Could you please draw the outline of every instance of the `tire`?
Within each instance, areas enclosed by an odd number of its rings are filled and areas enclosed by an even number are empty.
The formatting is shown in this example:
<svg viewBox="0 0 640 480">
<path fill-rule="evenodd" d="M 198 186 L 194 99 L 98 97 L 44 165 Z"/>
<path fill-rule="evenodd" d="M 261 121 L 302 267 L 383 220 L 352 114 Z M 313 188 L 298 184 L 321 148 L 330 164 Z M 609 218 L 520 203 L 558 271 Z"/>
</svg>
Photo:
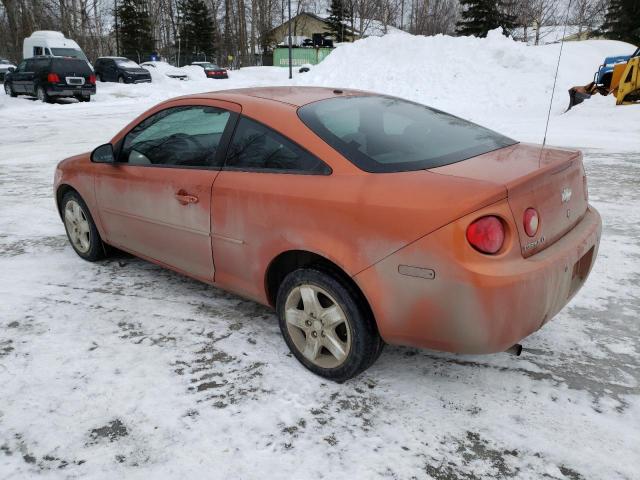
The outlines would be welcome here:
<svg viewBox="0 0 640 480">
<path fill-rule="evenodd" d="M 363 303 L 355 289 L 338 276 L 318 267 L 298 269 L 287 275 L 278 290 L 276 306 L 281 331 L 287 346 L 300 363 L 313 373 L 330 380 L 341 383 L 359 374 L 373 364 L 380 354 L 383 344 L 368 308 Z"/>
<path fill-rule="evenodd" d="M 78 193 L 71 191 L 64 195 L 61 203 L 60 208 L 68 239 L 76 253 L 85 260 L 93 262 L 103 259 L 106 255 L 105 246 L 102 241 L 94 221 L 87 206 Z"/>
<path fill-rule="evenodd" d="M 38 86 L 36 90 L 36 95 L 38 99 L 39 100 L 44 103 L 51 103 L 51 99 L 42 86 Z"/>
<path fill-rule="evenodd" d="M 90 96 L 78 95 L 74 97 L 80 102 L 90 102 L 91 98 Z"/>
<path fill-rule="evenodd" d="M 5 93 L 11 97 L 15 98 L 16 96 L 17 98 L 17 93 L 14 92 L 12 87 L 9 83 L 5 83 L 4 85 Z"/>
<path fill-rule="evenodd" d="M 126 82 L 124 78 L 125 77 L 119 76 L 118 79 L 118 83 L 122 84 L 126 83 Z"/>
<path fill-rule="evenodd" d="M 96 80 L 100 82 L 103 82 L 104 81 L 101 75 L 100 74 L 96 74 Z"/>
</svg>

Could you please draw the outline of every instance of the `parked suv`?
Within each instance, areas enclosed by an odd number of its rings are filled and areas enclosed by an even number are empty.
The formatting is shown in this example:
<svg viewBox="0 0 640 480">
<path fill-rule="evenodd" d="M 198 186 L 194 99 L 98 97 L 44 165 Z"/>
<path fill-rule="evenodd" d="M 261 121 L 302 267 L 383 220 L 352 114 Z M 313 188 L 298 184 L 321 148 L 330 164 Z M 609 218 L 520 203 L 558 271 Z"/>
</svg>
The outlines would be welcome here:
<svg viewBox="0 0 640 480">
<path fill-rule="evenodd" d="M 80 101 L 90 102 L 90 95 L 96 94 L 95 76 L 89 64 L 84 60 L 68 57 L 43 57 L 30 58 L 21 62 L 15 71 L 8 73 L 5 77 L 4 86 L 6 94 L 11 96 L 24 95 L 36 96 L 40 100 L 44 102 L 50 102 L 57 97 L 74 97 Z"/>
<path fill-rule="evenodd" d="M 144 83 L 151 82 L 151 75 L 148 70 L 141 67 L 135 62 L 123 57 L 99 57 L 94 64 L 97 80 L 105 82 L 134 83 Z"/>
</svg>

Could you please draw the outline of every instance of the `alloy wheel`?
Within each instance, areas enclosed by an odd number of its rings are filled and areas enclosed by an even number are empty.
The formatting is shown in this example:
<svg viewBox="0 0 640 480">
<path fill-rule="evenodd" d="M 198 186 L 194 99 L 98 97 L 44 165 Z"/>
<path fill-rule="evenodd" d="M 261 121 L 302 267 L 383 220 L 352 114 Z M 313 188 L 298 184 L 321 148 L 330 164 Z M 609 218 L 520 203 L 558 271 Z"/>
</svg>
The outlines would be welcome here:
<svg viewBox="0 0 640 480">
<path fill-rule="evenodd" d="M 335 368 L 344 363 L 350 353 L 352 340 L 351 326 L 344 311 L 333 297 L 325 290 L 315 285 L 309 284 L 303 284 L 291 290 L 286 300 L 284 314 L 288 332 L 295 346 L 305 358 L 314 364 L 322 368 Z"/>
<path fill-rule="evenodd" d="M 11 87 L 9 84 L 5 84 L 4 87 L 6 95 L 7 95 L 11 96 L 12 92 Z"/>
<path fill-rule="evenodd" d="M 77 250 L 82 253 L 87 253 L 91 247 L 90 238 L 90 226 L 87 216 L 80 205 L 74 200 L 70 200 L 65 204 L 64 218 L 64 222 L 71 241 Z"/>
<path fill-rule="evenodd" d="M 37 98 L 42 102 L 46 102 L 46 95 L 43 88 L 42 87 L 38 87 L 37 92 Z"/>
</svg>

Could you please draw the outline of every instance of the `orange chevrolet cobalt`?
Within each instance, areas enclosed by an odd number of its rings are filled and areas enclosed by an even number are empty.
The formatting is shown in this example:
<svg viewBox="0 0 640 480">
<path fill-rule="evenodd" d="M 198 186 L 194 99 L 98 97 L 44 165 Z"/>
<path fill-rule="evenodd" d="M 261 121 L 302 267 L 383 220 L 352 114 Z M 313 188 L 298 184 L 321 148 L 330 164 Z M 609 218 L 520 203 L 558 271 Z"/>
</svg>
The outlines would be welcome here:
<svg viewBox="0 0 640 480">
<path fill-rule="evenodd" d="M 284 340 L 299 362 L 316 374 L 341 383 L 366 369 L 377 359 L 385 342 L 462 353 L 490 353 L 508 350 L 550 320 L 581 288 L 596 258 L 601 231 L 600 215 L 588 202 L 587 182 L 580 152 L 527 145 L 441 111 L 397 98 L 361 91 L 303 87 L 274 87 L 231 90 L 180 97 L 160 104 L 138 117 L 106 144 L 89 153 L 62 160 L 55 173 L 55 198 L 71 244 L 79 256 L 92 262 L 104 258 L 112 246 L 184 274 L 270 306 L 276 310 Z"/>
</svg>

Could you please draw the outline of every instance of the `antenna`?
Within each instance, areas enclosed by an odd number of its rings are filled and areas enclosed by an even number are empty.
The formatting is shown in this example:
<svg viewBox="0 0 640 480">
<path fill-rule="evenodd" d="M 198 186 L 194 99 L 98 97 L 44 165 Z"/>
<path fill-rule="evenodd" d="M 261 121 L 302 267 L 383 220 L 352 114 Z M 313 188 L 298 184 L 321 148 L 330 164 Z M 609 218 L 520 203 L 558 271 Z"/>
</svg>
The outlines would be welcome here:
<svg viewBox="0 0 640 480">
<path fill-rule="evenodd" d="M 556 86 L 560 63 L 562 55 L 564 40 L 566 33 L 567 24 L 569 20 L 570 11 L 572 0 L 569 0 L 567 8 L 567 11 L 563 29 L 563 33 L 561 39 L 561 43 L 556 68 L 548 112 L 546 120 L 545 130 L 544 134 L 542 147 L 540 151 L 539 160 L 539 166 L 540 168 L 541 159 L 544 148 L 546 144 L 547 135 L 553 101 L 553 98 Z"/>
</svg>

